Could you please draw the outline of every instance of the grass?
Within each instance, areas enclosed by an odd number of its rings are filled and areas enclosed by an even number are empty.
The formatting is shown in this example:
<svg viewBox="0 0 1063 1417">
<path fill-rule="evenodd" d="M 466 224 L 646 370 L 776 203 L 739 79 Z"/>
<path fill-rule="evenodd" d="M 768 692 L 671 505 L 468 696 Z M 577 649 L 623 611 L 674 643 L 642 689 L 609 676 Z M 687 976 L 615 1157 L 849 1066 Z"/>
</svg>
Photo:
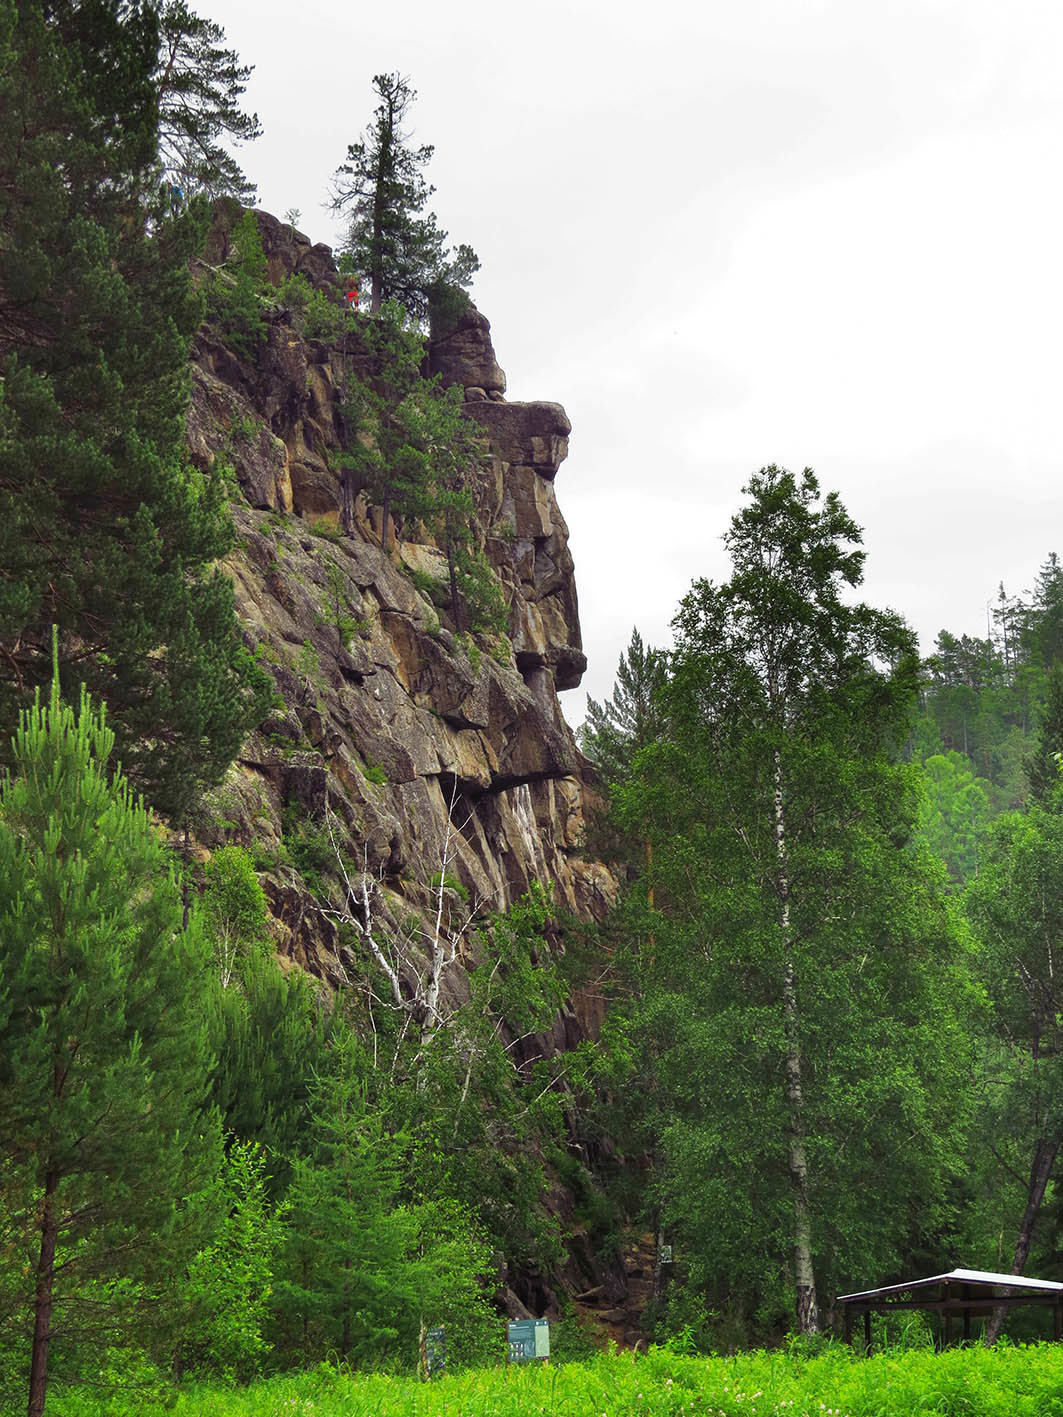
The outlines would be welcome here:
<svg viewBox="0 0 1063 1417">
<path fill-rule="evenodd" d="M 187 1385 L 170 1404 L 138 1403 L 128 1394 L 109 1405 L 99 1400 L 56 1392 L 48 1407 L 49 1417 L 116 1417 L 120 1413 L 181 1417 L 604 1417 L 773 1417 L 1063 1417 L 1063 1345 L 955 1349 L 939 1354 L 929 1351 L 880 1355 L 864 1360 L 839 1346 L 813 1358 L 798 1357 L 783 1350 L 709 1358 L 684 1357 L 659 1349 L 639 1358 L 627 1353 L 562 1365 L 501 1368 L 449 1374 L 429 1384 L 377 1374 L 346 1374 L 326 1365 L 310 1373 L 264 1380 L 244 1389 Z"/>
</svg>

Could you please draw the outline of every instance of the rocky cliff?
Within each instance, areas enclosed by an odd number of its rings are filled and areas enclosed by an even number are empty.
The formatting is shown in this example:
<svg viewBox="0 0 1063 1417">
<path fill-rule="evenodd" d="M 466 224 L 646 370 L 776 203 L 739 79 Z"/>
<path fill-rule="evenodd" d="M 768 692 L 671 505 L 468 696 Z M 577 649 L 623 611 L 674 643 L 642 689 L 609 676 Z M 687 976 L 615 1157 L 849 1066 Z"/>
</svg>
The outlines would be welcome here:
<svg viewBox="0 0 1063 1417">
<path fill-rule="evenodd" d="M 347 311 L 331 253 L 264 213 L 256 214 L 273 286 L 297 271 L 336 306 L 340 333 L 316 340 L 301 333 L 299 315 L 281 302 L 266 306 L 267 329 L 254 358 L 241 357 L 219 331 L 205 326 L 195 352 L 189 436 L 193 457 L 203 467 L 222 457 L 232 464 L 240 494 L 233 505 L 239 544 L 228 562 L 247 642 L 275 678 L 279 704 L 250 740 L 196 829 L 206 849 L 230 840 L 253 848 L 272 910 L 278 953 L 336 987 L 356 962 L 301 871 L 299 845 L 328 826 L 346 859 L 374 883 L 376 916 L 386 926 L 410 911 L 424 915 L 436 907 L 442 874 L 481 918 L 511 905 L 535 880 L 552 887 L 557 904 L 585 919 L 603 913 L 615 886 L 606 868 L 582 855 L 587 769 L 560 711 L 556 691 L 577 685 L 585 666 L 567 529 L 555 498 L 555 477 L 568 449 L 569 421 L 557 403 L 507 401 L 486 318 L 471 308 L 429 349 L 425 372 L 464 389 L 463 414 L 481 428 L 488 444 L 474 530 L 506 597 L 510 632 L 488 649 L 457 633 L 421 587 L 445 566 L 440 548 L 420 524 L 382 528 L 380 513 L 337 469 L 337 456 L 349 436 L 342 410 L 344 388 L 361 360 L 364 317 Z M 549 1048 L 569 1046 L 595 1024 L 585 1010 L 571 1008 L 559 1016 Z M 209 257 L 218 266 L 227 257 L 225 225 L 219 222 Z"/>
</svg>

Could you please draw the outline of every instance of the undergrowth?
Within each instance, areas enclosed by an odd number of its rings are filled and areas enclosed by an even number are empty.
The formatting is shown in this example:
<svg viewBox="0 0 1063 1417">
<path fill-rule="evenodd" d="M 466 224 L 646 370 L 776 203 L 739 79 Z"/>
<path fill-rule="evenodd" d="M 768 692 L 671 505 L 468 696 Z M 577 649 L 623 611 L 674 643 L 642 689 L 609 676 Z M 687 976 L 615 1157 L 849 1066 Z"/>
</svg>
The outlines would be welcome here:
<svg viewBox="0 0 1063 1417">
<path fill-rule="evenodd" d="M 707 1358 L 683 1356 L 662 1348 L 643 1356 L 615 1354 L 567 1364 L 475 1370 L 445 1375 L 429 1384 L 378 1374 L 356 1374 L 325 1365 L 312 1372 L 262 1381 L 243 1389 L 186 1385 L 167 1405 L 150 1401 L 139 1404 L 128 1393 L 110 1402 L 57 1391 L 49 1404 L 50 1417 L 116 1417 L 120 1413 L 182 1417 L 541 1417 L 698 1417 L 909 1417 L 1063 1417 L 1063 1346 L 1045 1345 L 882 1354 L 865 1360 L 838 1344 L 814 1358 L 783 1350 Z"/>
</svg>

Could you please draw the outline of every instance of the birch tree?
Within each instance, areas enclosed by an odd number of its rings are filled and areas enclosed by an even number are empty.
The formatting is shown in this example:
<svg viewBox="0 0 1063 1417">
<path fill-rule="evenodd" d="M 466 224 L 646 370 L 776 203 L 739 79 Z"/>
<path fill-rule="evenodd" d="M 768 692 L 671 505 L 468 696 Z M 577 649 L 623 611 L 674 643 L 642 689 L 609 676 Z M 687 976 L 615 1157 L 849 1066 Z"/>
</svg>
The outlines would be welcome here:
<svg viewBox="0 0 1063 1417">
<path fill-rule="evenodd" d="M 821 497 L 816 477 L 769 466 L 755 476 L 724 540 L 734 567 L 726 584 L 698 581 L 680 606 L 664 704 L 669 738 L 647 749 L 620 805 L 636 832 L 652 822 L 655 905 L 646 933 L 655 941 L 641 1010 L 652 1021 L 671 1110 L 663 1119 L 663 1198 L 691 1227 L 700 1212 L 717 1278 L 749 1293 L 770 1274 L 780 1227 L 788 1231 L 795 1322 L 802 1334 L 822 1327 L 816 1269 L 882 1261 L 914 1195 L 884 1158 L 903 1155 L 911 1174 L 935 1172 L 942 1119 L 931 1124 L 935 1067 L 953 1072 L 939 1042 L 953 1033 L 942 1016 L 940 985 L 960 963 L 937 875 L 910 843 L 917 802 L 914 777 L 891 757 L 904 735 L 918 670 L 913 635 L 896 615 L 851 602 L 864 562 L 859 530 L 834 493 Z M 874 1213 L 862 1216 L 851 1202 L 861 1185 L 876 1189 L 860 1198 Z M 735 1217 L 729 1239 L 722 1214 Z"/>
</svg>

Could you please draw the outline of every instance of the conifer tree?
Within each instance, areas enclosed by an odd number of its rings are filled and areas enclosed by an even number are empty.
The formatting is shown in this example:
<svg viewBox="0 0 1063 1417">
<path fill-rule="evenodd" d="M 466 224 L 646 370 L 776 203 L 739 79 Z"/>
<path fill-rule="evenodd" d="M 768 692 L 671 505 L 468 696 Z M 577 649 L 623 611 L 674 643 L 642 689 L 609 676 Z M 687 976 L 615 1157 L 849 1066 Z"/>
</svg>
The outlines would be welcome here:
<svg viewBox="0 0 1063 1417">
<path fill-rule="evenodd" d="M 222 27 L 193 13 L 183 0 L 166 0 L 159 12 L 160 43 L 153 81 L 159 108 L 159 158 L 168 176 L 189 197 L 197 191 L 214 198 L 228 195 L 248 204 L 256 192 L 231 153 L 220 145 L 223 138 L 246 143 L 262 136 L 257 114 L 245 114 L 240 104 L 253 68 L 242 64 L 234 51 L 224 47 L 225 34 Z"/>
<path fill-rule="evenodd" d="M 396 73 L 375 75 L 372 83 L 380 99 L 372 124 L 358 141 L 348 147 L 347 160 L 336 172 L 332 209 L 352 212 L 346 251 L 355 272 L 370 283 L 372 315 L 388 300 L 397 300 L 412 318 L 422 321 L 428 313 L 431 293 L 437 285 L 467 287 L 480 263 L 471 248 L 462 244 L 452 253 L 445 252 L 446 232 L 439 229 L 435 214 L 423 211 L 434 189 L 421 174 L 434 153 L 433 145 L 410 146 L 404 124 L 417 94 L 407 79 Z"/>
<path fill-rule="evenodd" d="M 613 691 L 609 699 L 600 704 L 592 698 L 588 698 L 586 720 L 579 730 L 579 746 L 596 766 L 607 784 L 619 783 L 628 775 L 635 754 L 652 742 L 662 730 L 664 721 L 658 695 L 666 680 L 666 659 L 661 651 L 645 646 L 639 631 L 634 627 L 627 651 L 621 654 Z"/>
<path fill-rule="evenodd" d="M 1046 699 L 1039 716 L 1038 730 L 1033 749 L 1023 762 L 1032 799 L 1043 807 L 1056 810 L 1063 806 L 1063 793 L 1058 764 L 1058 756 L 1063 749 L 1063 661 L 1057 661 L 1049 670 L 1046 686 Z"/>
<path fill-rule="evenodd" d="M 119 773 L 108 773 L 115 736 L 84 693 L 77 713 L 62 702 L 55 674 L 49 701 L 22 714 L 14 743 L 14 769 L 0 787 L 0 1163 L 8 1204 L 14 1201 L 37 1237 L 32 1260 L 32 1292 L 25 1295 L 32 1336 L 28 1358 L 29 1417 L 43 1413 L 53 1342 L 96 1342 L 112 1332 L 117 1318 L 102 1280 L 140 1279 L 146 1297 L 156 1288 L 175 1243 L 175 1202 L 197 1189 L 216 1162 L 217 1127 L 204 1105 L 208 1066 L 205 1026 L 196 1006 L 197 987 L 208 968 L 208 954 L 197 927 L 183 929 L 179 887 L 147 811 Z"/>
<path fill-rule="evenodd" d="M 0 45 L 0 721 L 14 722 L 15 708 L 49 677 L 50 626 L 59 625 L 63 683 L 86 682 L 95 697 L 106 702 L 125 769 L 159 808 L 181 817 L 200 787 L 219 780 L 247 730 L 264 713 L 269 684 L 240 643 L 230 582 L 215 566 L 233 543 L 224 470 L 203 475 L 189 465 L 184 449 L 188 345 L 203 313 L 187 267 L 204 231 L 199 207 L 169 214 L 156 192 L 157 107 L 152 77 L 159 47 L 154 10 L 113 0 L 7 5 Z"/>
</svg>

